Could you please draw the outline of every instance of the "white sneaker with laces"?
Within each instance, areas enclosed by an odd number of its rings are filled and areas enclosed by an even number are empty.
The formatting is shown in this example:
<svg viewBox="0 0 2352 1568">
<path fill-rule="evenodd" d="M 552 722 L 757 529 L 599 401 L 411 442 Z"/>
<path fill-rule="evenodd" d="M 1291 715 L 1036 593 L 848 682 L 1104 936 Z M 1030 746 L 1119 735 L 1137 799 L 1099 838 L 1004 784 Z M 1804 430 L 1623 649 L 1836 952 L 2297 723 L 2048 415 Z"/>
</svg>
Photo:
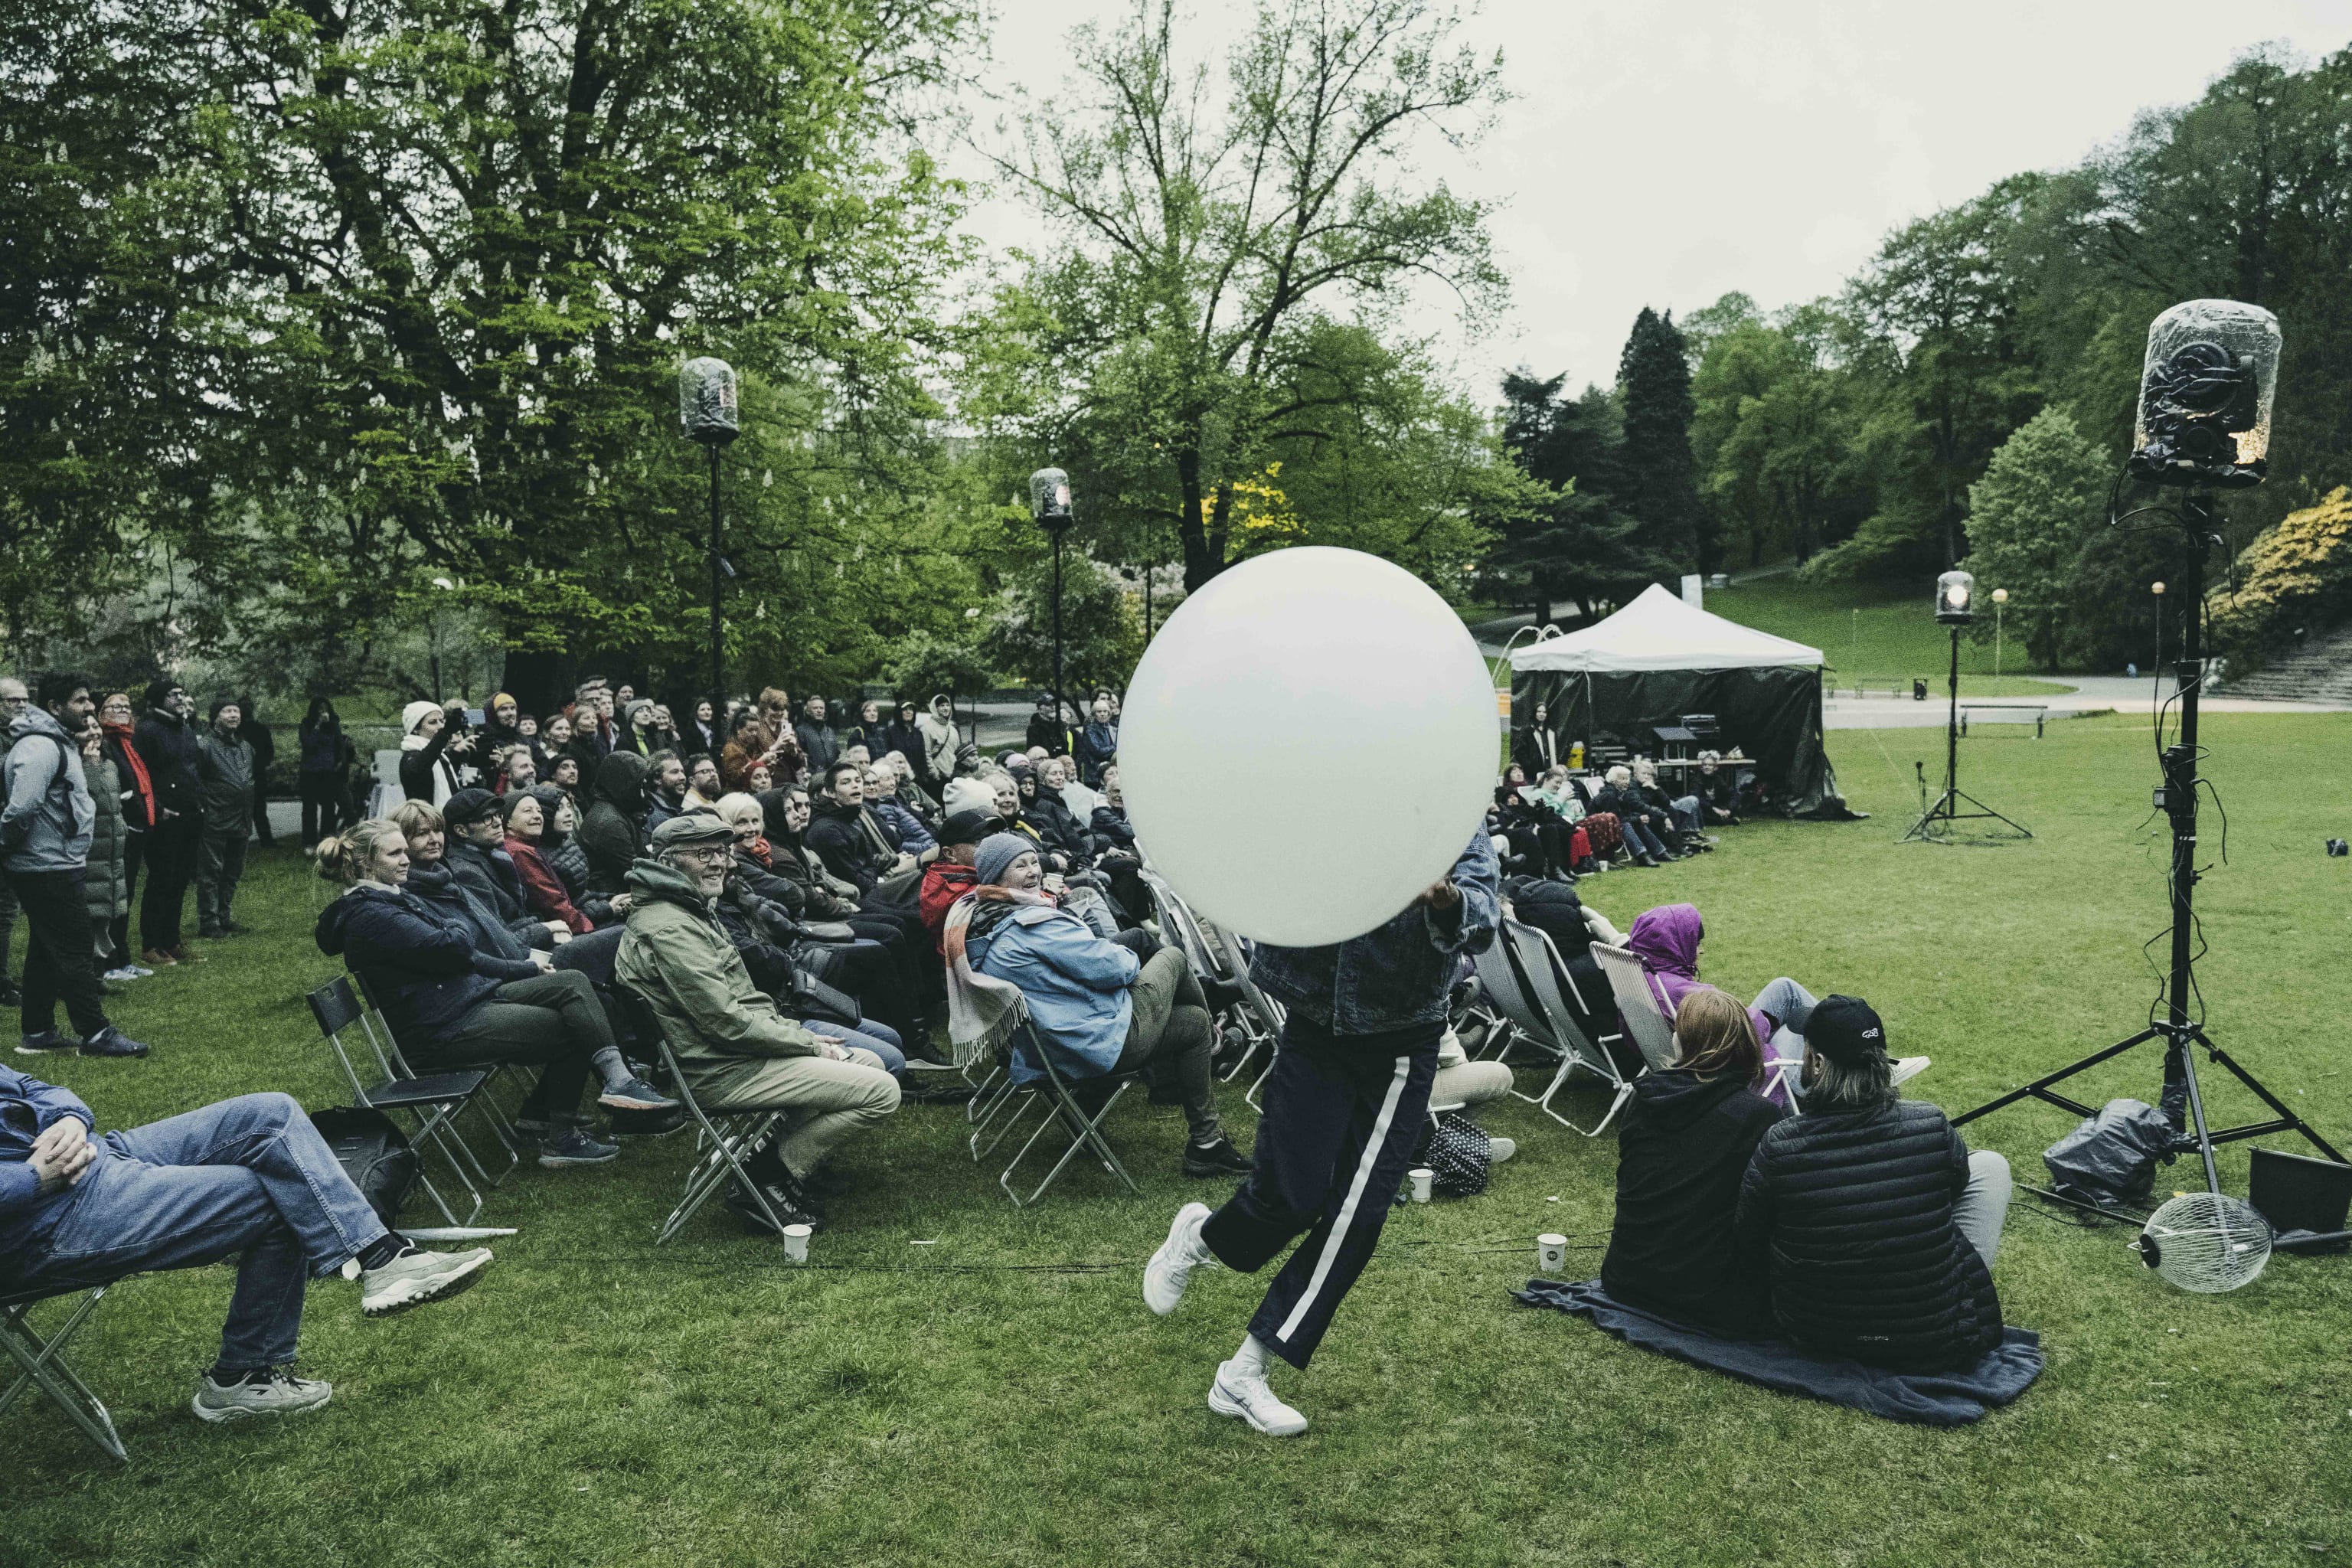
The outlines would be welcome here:
<svg viewBox="0 0 2352 1568">
<path fill-rule="evenodd" d="M 419 1305 L 448 1299 L 472 1287 L 494 1258 L 488 1248 L 475 1248 L 452 1252 L 414 1251 L 375 1268 L 361 1272 L 362 1315 L 371 1318 L 384 1316 Z"/>
<path fill-rule="evenodd" d="M 1512 1159 L 1517 1148 L 1516 1140 L 1507 1137 L 1490 1137 L 1489 1164 L 1498 1164 Z"/>
<path fill-rule="evenodd" d="M 1204 1204 L 1194 1202 L 1182 1205 L 1171 1224 L 1168 1236 L 1148 1262 L 1143 1279 L 1143 1294 L 1147 1306 L 1154 1314 L 1164 1316 L 1173 1311 L 1183 1299 L 1192 1268 L 1214 1262 L 1200 1241 L 1200 1227 L 1212 1212 Z"/>
<path fill-rule="evenodd" d="M 1231 1360 L 1221 1363 L 1206 1403 L 1215 1414 L 1243 1419 L 1255 1430 L 1267 1436 L 1286 1436 L 1301 1434 L 1309 1426 L 1307 1417 L 1275 1395 L 1264 1373 L 1244 1372 Z"/>
<path fill-rule="evenodd" d="M 215 1383 L 210 1373 L 202 1374 L 190 1408 L 200 1420 L 215 1424 L 253 1417 L 295 1414 L 320 1407 L 330 1401 L 332 1387 L 326 1382 L 298 1377 L 289 1368 L 281 1367 L 225 1385 Z"/>
</svg>

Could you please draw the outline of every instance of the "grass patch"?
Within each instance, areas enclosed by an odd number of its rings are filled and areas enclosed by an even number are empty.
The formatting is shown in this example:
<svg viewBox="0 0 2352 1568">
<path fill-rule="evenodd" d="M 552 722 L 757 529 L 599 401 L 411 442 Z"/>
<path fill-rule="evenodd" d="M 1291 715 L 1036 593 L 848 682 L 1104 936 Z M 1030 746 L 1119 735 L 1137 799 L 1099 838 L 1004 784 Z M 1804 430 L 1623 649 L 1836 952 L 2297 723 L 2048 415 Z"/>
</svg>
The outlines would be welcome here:
<svg viewBox="0 0 2352 1568">
<path fill-rule="evenodd" d="M 1126 1200 L 1097 1173 L 1076 1172 L 1038 1213 L 1016 1215 L 961 1149 L 957 1110 L 912 1106 L 845 1160 L 867 1183 L 797 1270 L 712 1210 L 668 1249 L 650 1245 L 690 1152 L 682 1138 L 633 1149 L 604 1171 L 516 1173 L 488 1213 L 522 1227 L 483 1287 L 449 1305 L 370 1325 L 340 1281 L 312 1289 L 303 1362 L 337 1386 L 328 1409 L 281 1426 L 201 1428 L 184 1407 L 228 1297 L 225 1269 L 147 1277 L 112 1295 L 76 1344 L 76 1363 L 117 1414 L 135 1464 L 115 1472 L 47 1409 L 23 1404 L 0 1420 L 10 1472 L 0 1563 L 1598 1563 L 2311 1564 L 2352 1561 L 2352 1261 L 2279 1258 L 2254 1286 L 2221 1299 L 2177 1294 L 2128 1259 L 2118 1230 L 2079 1231 L 2019 1203 L 1995 1273 L 2011 1321 L 2042 1331 L 2051 1369 L 2020 1405 L 1958 1433 L 1906 1428 L 1711 1377 L 1509 1302 L 1542 1229 L 1592 1243 L 1609 1224 L 1613 1153 L 1510 1101 L 1490 1120 L 1523 1149 L 1482 1199 L 1400 1210 L 1313 1371 L 1280 1380 L 1317 1425 L 1283 1445 L 1210 1416 L 1202 1398 L 1256 1299 L 1252 1280 L 1213 1271 L 1170 1320 L 1142 1310 L 1137 1272 L 1178 1202 L 1223 1193 L 1175 1175 L 1181 1126 L 1172 1112 L 1122 1104 L 1113 1132 L 1148 1195 Z M 2135 1028 L 2156 988 L 2138 947 L 2163 922 L 2163 841 L 2141 822 L 2155 772 L 2145 719 L 2056 724 L 2046 740 L 1971 740 L 1966 783 L 2041 837 L 2000 849 L 1898 846 L 1922 737 L 1832 731 L 1828 742 L 1859 825 L 1753 824 L 1696 863 L 1588 881 L 1591 899 L 1622 925 L 1649 904 L 1689 897 L 1709 914 L 1708 975 L 1748 994 L 1779 973 L 1871 997 L 1902 1050 L 1937 1058 L 1916 1090 L 1958 1110 Z M 2200 891 L 2211 952 L 2199 971 L 2217 1036 L 2339 1142 L 2352 1135 L 2352 1072 L 2339 1028 L 2352 900 L 2319 840 L 2345 828 L 2341 792 L 2277 783 L 2331 779 L 2352 740 L 2352 716 L 2211 716 L 2212 774 L 2231 812 L 2229 858 Z M 322 888 L 281 851 L 262 855 L 240 914 L 260 929 L 203 964 L 135 984 L 113 1005 L 158 1054 L 146 1063 L 41 1062 L 120 1125 L 267 1086 L 320 1106 L 341 1100 L 299 995 L 334 972 L 308 938 Z M 1970 1129 L 2032 1175 L 2063 1117 L 2018 1110 Z M 2155 1095 L 2159 1063 L 2149 1053 L 2096 1074 L 2082 1096 Z M 2219 1114 L 2242 1118 L 2247 1097 L 2216 1086 Z"/>
<path fill-rule="evenodd" d="M 1820 648 L 1834 670 L 1837 685 L 1907 683 L 1926 678 L 1934 692 L 1943 693 L 1949 674 L 1949 632 L 1935 622 L 1928 593 L 1901 594 L 1879 584 L 1813 584 L 1783 574 L 1706 592 L 1706 608 L 1725 618 Z M 2028 662 L 2021 642 L 2007 637 L 2001 650 L 2002 674 L 1993 675 L 1995 647 L 1963 637 L 1961 645 L 1961 690 L 1966 696 L 2023 696 L 2062 693 L 2074 689 L 2063 682 L 2032 679 L 2019 673 Z"/>
</svg>

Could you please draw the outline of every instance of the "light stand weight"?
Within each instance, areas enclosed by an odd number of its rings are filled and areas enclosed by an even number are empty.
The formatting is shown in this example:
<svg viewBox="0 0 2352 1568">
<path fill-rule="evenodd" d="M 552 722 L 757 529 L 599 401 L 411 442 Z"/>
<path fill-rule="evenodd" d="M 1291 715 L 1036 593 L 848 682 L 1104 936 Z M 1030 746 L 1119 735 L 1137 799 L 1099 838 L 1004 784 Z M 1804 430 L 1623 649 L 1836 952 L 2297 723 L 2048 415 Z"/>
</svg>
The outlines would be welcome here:
<svg viewBox="0 0 2352 1568">
<path fill-rule="evenodd" d="M 1958 704 L 1960 624 L 1950 625 L 1949 710 L 1948 720 L 1948 764 L 1943 791 L 1898 842 L 1948 840 L 1953 823 L 1968 819 L 1990 819 L 2005 825 L 2021 838 L 2032 838 L 2032 831 L 1958 789 L 1957 762 L 1959 730 Z M 1960 810 L 1963 803 L 1974 810 Z"/>
<path fill-rule="evenodd" d="M 2155 802 L 2167 814 L 2173 845 L 2170 867 L 2170 949 L 2165 1016 L 2138 1033 L 1952 1119 L 1956 1128 L 2027 1098 L 2038 1099 L 2084 1119 L 2095 1115 L 2095 1109 L 2055 1091 L 2054 1085 L 2152 1040 L 2165 1044 L 2164 1111 L 2179 1130 L 2185 1113 L 2192 1131 L 2183 1144 L 2193 1143 L 2200 1154 L 2209 1190 L 2221 1191 L 2213 1147 L 2282 1131 L 2298 1133 L 2331 1160 L 2343 1163 L 2346 1158 L 2209 1037 L 2190 1014 L 2196 933 L 2192 911 L 2198 837 L 2199 697 L 2204 673 L 2202 618 L 2206 556 L 2215 540 L 2210 493 L 2194 490 L 2182 499 L 2182 519 L 2189 534 L 2179 601 L 2185 616 L 2181 655 L 2175 668 L 2180 724 L 2179 739 L 2162 753 L 2163 782 Z M 2273 1119 L 2215 1131 L 2209 1126 L 2190 1053 L 2192 1042 L 2252 1092 L 2274 1113 Z"/>
</svg>

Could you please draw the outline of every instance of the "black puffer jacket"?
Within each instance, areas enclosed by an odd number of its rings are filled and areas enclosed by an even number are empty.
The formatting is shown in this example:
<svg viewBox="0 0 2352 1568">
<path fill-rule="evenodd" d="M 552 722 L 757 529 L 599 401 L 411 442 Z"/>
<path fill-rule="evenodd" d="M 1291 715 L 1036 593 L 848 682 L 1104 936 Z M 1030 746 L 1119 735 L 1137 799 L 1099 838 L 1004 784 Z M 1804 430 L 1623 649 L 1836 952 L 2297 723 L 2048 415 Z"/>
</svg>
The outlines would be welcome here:
<svg viewBox="0 0 2352 1568">
<path fill-rule="evenodd" d="M 1736 1222 L 1744 1245 L 1769 1248 L 1774 1313 L 1783 1332 L 1811 1349 L 1899 1370 L 1935 1371 L 1971 1363 L 2000 1342 L 2004 1325 L 1987 1265 L 1953 1223 L 1953 1206 L 1969 1180 L 1968 1148 L 1938 1108 L 1922 1101 L 1895 1100 L 1864 1110 L 1804 1114 L 1773 1126 L 1759 1145 L 1742 1184 Z"/>
<path fill-rule="evenodd" d="M 1634 1098 L 1620 1133 L 1614 1227 L 1601 1271 L 1603 1284 L 1612 1298 L 1689 1324 L 1741 1338 L 1769 1333 L 1766 1274 L 1761 1258 L 1734 1244 L 1733 1220 L 1742 1180 L 1759 1139 L 1784 1113 L 1733 1077 L 1705 1079 L 1685 1071 L 1645 1073 L 1634 1082 Z"/>
</svg>

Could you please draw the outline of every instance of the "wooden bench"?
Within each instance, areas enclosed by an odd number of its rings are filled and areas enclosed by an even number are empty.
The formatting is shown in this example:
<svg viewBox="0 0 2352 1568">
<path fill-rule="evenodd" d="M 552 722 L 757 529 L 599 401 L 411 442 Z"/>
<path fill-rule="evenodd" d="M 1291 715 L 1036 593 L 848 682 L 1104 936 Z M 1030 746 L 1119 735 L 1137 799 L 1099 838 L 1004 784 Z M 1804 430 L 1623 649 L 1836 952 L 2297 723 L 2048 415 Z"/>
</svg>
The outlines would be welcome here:
<svg viewBox="0 0 2352 1568">
<path fill-rule="evenodd" d="M 1971 716 L 1985 717 L 1989 721 L 2023 723 L 2030 719 L 2034 727 L 2034 738 L 2042 739 L 2048 709 L 2046 704 L 2001 703 L 1964 703 L 1959 704 L 1961 718 L 1961 734 L 1967 734 Z"/>
</svg>

